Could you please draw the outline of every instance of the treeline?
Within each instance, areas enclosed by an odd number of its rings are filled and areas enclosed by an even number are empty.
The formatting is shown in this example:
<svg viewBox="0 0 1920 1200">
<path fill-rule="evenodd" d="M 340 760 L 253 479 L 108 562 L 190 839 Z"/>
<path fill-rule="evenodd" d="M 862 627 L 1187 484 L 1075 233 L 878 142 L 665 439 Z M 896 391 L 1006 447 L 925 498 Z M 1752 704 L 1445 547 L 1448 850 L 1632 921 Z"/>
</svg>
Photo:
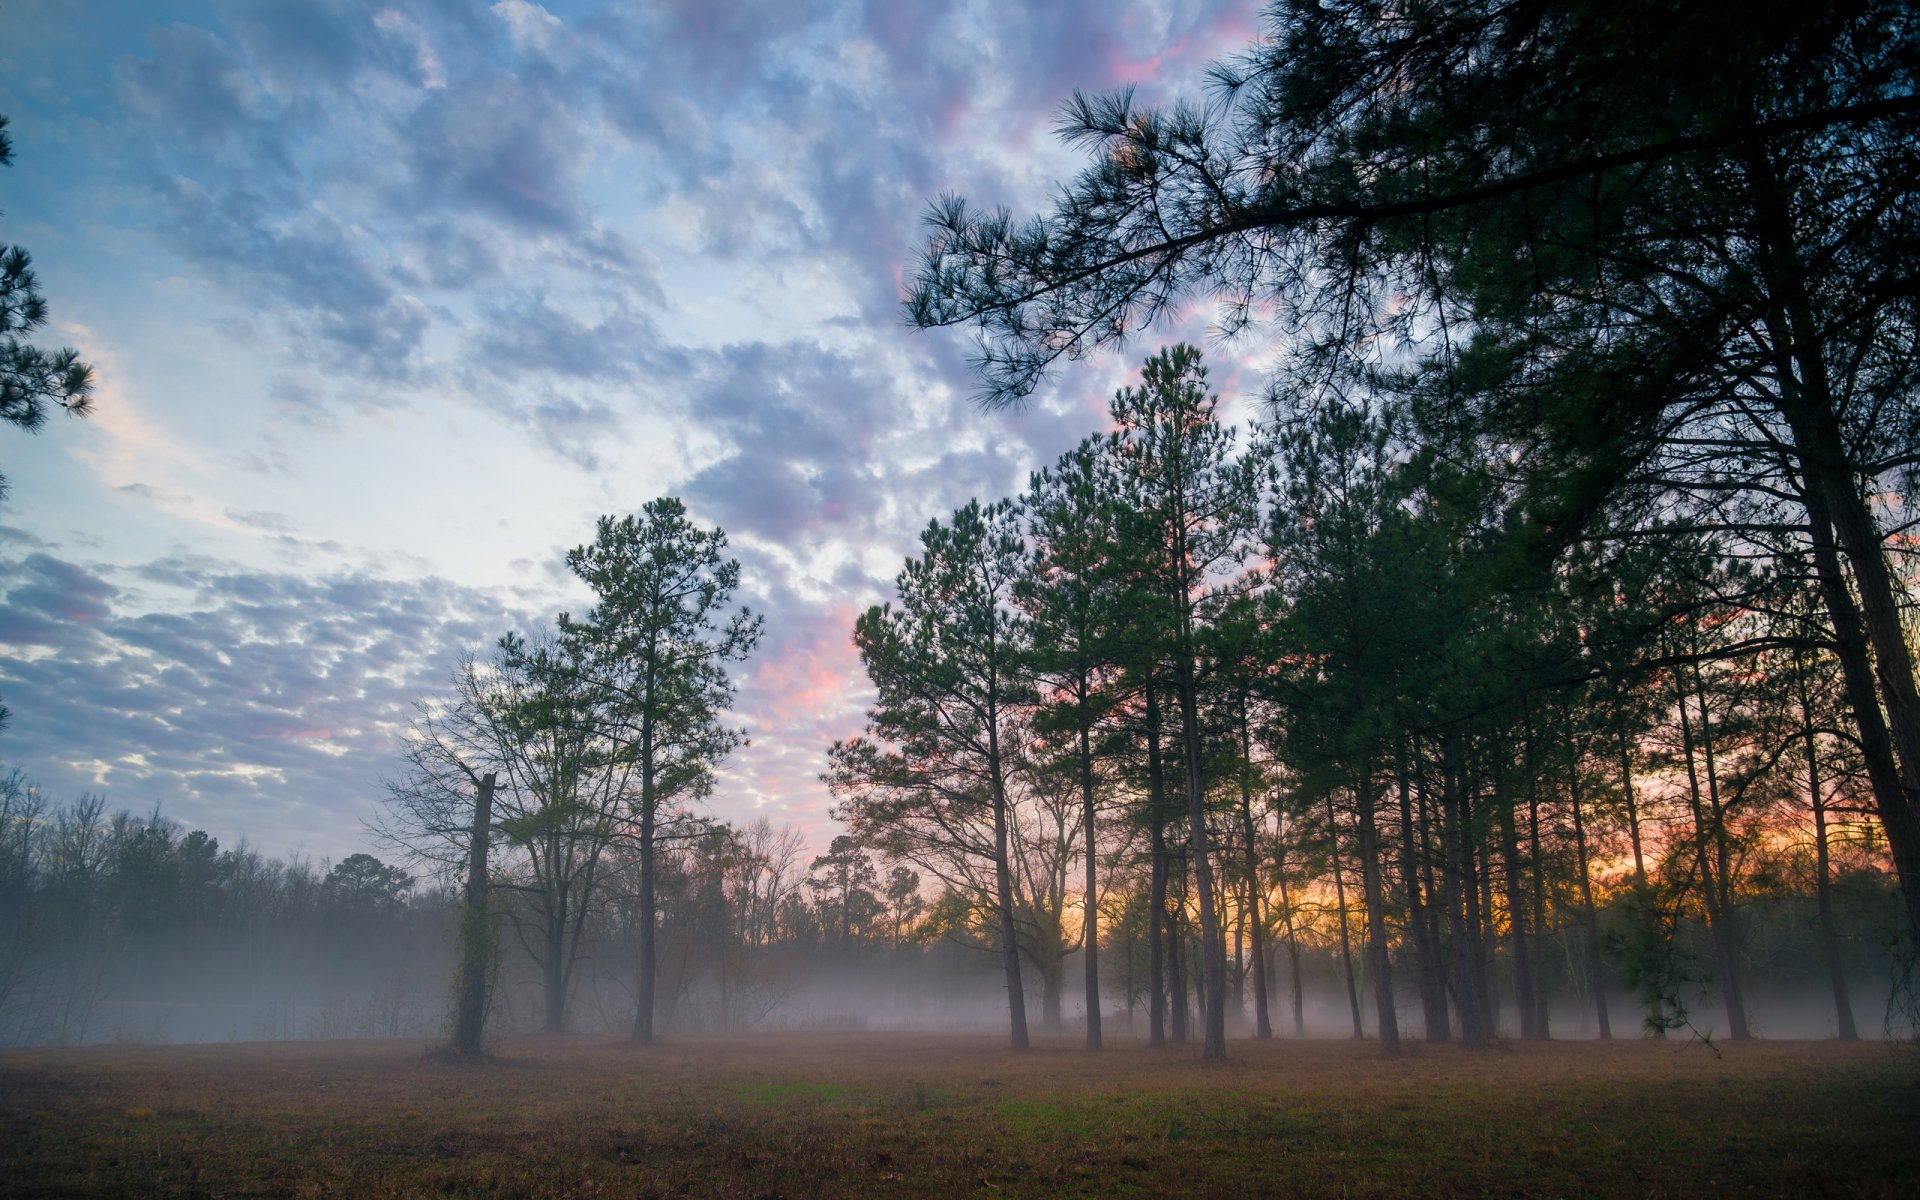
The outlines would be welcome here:
<svg viewBox="0 0 1920 1200">
<path fill-rule="evenodd" d="M 98 794 L 54 804 L 17 767 L 0 777 L 0 1043 L 75 1043 L 84 1041 L 379 1036 L 423 1032 L 441 1019 L 452 905 L 445 893 L 417 888 L 410 875 L 364 853 L 335 864 L 269 858 L 243 843 L 226 849 L 204 830 L 187 831 L 161 813 L 110 812 Z"/>
<path fill-rule="evenodd" d="M 1733 534 L 1621 528 L 1626 543 L 1539 570 L 1513 560 L 1499 461 L 1439 438 L 1392 396 L 1323 400 L 1311 413 L 1240 440 L 1219 418 L 1198 352 L 1179 346 L 1148 360 L 1140 384 L 1114 396 L 1108 434 L 1088 438 L 1013 499 L 971 504 L 927 528 L 890 601 L 860 618 L 854 636 L 878 695 L 866 735 L 833 746 L 829 781 L 854 840 L 941 879 L 980 937 L 1001 949 L 1015 1045 L 1027 1041 L 1023 988 L 1037 975 L 1045 1020 L 1058 1025 L 1067 952 L 1083 951 L 1088 1042 L 1099 1045 L 1102 995 L 1144 993 L 1152 1041 L 1198 1034 L 1219 1054 L 1230 1014 L 1251 1003 L 1255 1031 L 1269 1034 L 1277 1007 L 1302 1026 L 1299 956 L 1306 917 L 1334 940 L 1353 1028 L 1397 1046 L 1403 1014 L 1417 1013 L 1427 1039 L 1549 1036 L 1551 1003 L 1577 998 L 1597 1034 L 1689 1027 L 1709 994 L 1720 1012 L 1710 1028 L 1740 1040 L 1765 1023 L 1749 1002 L 1759 979 L 1820 983 L 1841 1036 L 1858 1035 L 1850 979 L 1885 974 L 1887 941 L 1903 932 L 1901 905 L 1807 561 L 1784 548 L 1760 560 Z"/>
<path fill-rule="evenodd" d="M 334 863 L 268 857 L 154 814 L 111 811 L 97 794 L 55 804 L 17 768 L 0 776 L 0 1044 L 437 1036 L 447 1029 L 460 899 L 454 890 L 360 852 Z M 951 1000 L 980 990 L 977 957 L 930 926 L 918 874 L 902 867 L 880 876 L 870 858 L 842 840 L 821 856 L 809 856 L 797 829 L 776 829 L 763 819 L 738 826 L 686 823 L 658 859 L 658 1027 L 687 1033 L 799 1024 L 950 1019 Z M 541 897 L 512 883 L 528 865 L 516 851 L 501 855 L 497 912 L 506 930 L 490 1023 L 495 1034 L 549 1028 L 630 1029 L 637 947 L 634 848 L 617 841 L 606 847 L 597 885 L 585 893 L 561 1012 L 548 1012 Z"/>
</svg>

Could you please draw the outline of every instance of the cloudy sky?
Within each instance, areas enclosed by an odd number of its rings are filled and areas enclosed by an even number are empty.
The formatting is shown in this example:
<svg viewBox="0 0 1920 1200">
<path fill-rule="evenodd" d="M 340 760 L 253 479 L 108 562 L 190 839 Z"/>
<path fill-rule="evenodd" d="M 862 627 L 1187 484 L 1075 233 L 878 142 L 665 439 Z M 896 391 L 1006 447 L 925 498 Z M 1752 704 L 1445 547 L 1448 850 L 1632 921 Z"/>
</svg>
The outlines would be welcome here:
<svg viewBox="0 0 1920 1200">
<path fill-rule="evenodd" d="M 740 676 L 740 715 L 754 739 L 723 776 L 714 810 L 803 825 L 817 844 L 832 834 L 818 777 L 827 743 L 858 730 L 868 693 L 848 637 L 856 613 L 883 597 L 920 527 L 973 496 L 1001 497 L 1102 422 L 1106 398 L 1151 345 L 1068 369 L 1023 413 L 986 415 L 967 404 L 966 335 L 909 333 L 897 311 L 928 199 L 947 190 L 1030 213 L 1078 163 L 1051 135 L 1053 112 L 1072 92 L 1133 86 L 1149 100 L 1192 93 L 1206 63 L 1251 38 L 1254 6 L 1244 0 L 583 3 L 465 0 L 10 0 L 0 12 L 0 110 L 11 118 L 16 164 L 0 174 L 0 240 L 30 250 L 53 316 L 38 342 L 76 346 L 99 376 L 95 416 L 0 433 L 0 697 L 14 711 L 0 750 L 60 800 L 87 790 L 274 853 L 339 857 L 363 848 L 413 702 L 442 693 L 456 656 L 587 602 L 564 568 L 564 550 L 590 538 L 595 518 L 671 493 L 730 536 L 749 602 L 768 616 L 761 651 Z M 1228 394 L 1246 390 L 1223 362 L 1214 379 Z"/>
</svg>

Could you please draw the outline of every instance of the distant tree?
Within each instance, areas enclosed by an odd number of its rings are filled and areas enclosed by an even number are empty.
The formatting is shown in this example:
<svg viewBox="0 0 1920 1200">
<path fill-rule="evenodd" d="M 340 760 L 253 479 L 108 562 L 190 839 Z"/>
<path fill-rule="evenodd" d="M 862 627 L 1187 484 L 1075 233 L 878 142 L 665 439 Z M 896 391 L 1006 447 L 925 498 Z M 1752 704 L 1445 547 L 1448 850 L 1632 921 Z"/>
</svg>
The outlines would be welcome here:
<svg viewBox="0 0 1920 1200">
<path fill-rule="evenodd" d="M 902 942 L 903 936 L 926 910 L 926 903 L 920 892 L 921 875 L 903 864 L 894 866 L 890 871 L 885 882 L 884 894 L 891 923 L 891 942 L 897 948 Z"/>
<path fill-rule="evenodd" d="M 399 906 L 413 885 L 413 878 L 400 868 L 386 865 L 373 856 L 365 853 L 354 853 L 334 866 L 326 877 L 325 884 L 349 908 L 365 911 L 378 911 Z M 187 846 L 183 843 L 183 856 Z"/>
<path fill-rule="evenodd" d="M 747 657 L 757 644 L 763 622 L 745 607 L 727 611 L 739 582 L 739 562 L 725 557 L 726 535 L 694 526 L 680 500 L 668 497 L 649 501 L 638 515 L 600 518 L 595 541 L 568 552 L 568 566 L 595 593 L 595 604 L 583 617 L 559 616 L 560 637 L 579 680 L 591 696 L 591 725 L 612 747 L 616 759 L 631 766 L 637 789 L 625 795 L 626 812 L 638 850 L 638 980 L 633 1041 L 652 1042 L 655 998 L 656 852 L 663 818 L 674 808 L 709 795 L 716 765 L 744 740 L 744 733 L 721 723 L 735 696 L 728 666 Z"/>
<path fill-rule="evenodd" d="M 881 885 L 875 868 L 865 849 L 845 834 L 834 837 L 827 854 L 816 857 L 811 864 L 808 886 L 822 915 L 822 925 L 829 930 L 837 930 L 838 938 L 843 945 L 866 935 L 872 923 L 884 911 L 878 891 Z"/>
</svg>

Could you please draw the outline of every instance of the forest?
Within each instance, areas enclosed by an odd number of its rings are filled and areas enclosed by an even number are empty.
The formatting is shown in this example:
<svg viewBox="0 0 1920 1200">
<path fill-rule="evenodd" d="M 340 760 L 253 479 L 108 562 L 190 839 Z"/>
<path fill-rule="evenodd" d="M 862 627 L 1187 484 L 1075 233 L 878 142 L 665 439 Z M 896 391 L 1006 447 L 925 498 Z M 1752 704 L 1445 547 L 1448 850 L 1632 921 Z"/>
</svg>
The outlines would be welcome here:
<svg viewBox="0 0 1920 1200">
<path fill-rule="evenodd" d="M 422 706 L 403 773 L 390 782 L 386 843 L 429 869 L 423 883 L 365 853 L 327 869 L 277 861 L 83 798 L 54 808 L 15 770 L 0 793 L 7 894 L 12 1038 L 164 1037 L 166 1006 L 230 990 L 254 1002 L 227 1036 L 430 1033 L 445 1016 L 433 998 L 451 969 L 477 780 L 494 774 L 490 864 L 502 1016 L 510 1027 L 745 1030 L 770 1024 L 979 1022 L 983 1000 L 1004 987 L 1014 1046 L 1071 1024 L 1097 1049 L 1108 1012 L 1154 1043 L 1307 1033 L 1308 994 L 1348 1032 L 1396 1047 L 1407 1022 L 1426 1040 L 1637 1036 L 1745 1039 L 1758 1033 L 1911 1036 L 1907 935 L 1896 876 L 1803 560 L 1754 561 L 1708 533 L 1655 530 L 1608 557 L 1516 580 L 1503 576 L 1495 483 L 1408 440 L 1403 409 L 1327 403 L 1291 426 L 1224 426 L 1198 351 L 1182 345 L 1156 355 L 1112 403 L 1111 426 L 1033 477 L 1030 490 L 933 520 L 890 599 L 851 630 L 877 696 L 865 734 L 831 746 L 824 781 L 845 831 L 813 857 L 798 830 L 705 820 L 695 810 L 740 734 L 719 724 L 732 688 L 719 663 L 750 653 L 758 618 L 728 608 L 739 566 L 669 498 L 602 528 L 569 559 L 604 600 L 536 646 L 514 636 L 456 670 L 454 698 Z M 99 1020 L 137 979 L 152 1026 Z"/>
</svg>

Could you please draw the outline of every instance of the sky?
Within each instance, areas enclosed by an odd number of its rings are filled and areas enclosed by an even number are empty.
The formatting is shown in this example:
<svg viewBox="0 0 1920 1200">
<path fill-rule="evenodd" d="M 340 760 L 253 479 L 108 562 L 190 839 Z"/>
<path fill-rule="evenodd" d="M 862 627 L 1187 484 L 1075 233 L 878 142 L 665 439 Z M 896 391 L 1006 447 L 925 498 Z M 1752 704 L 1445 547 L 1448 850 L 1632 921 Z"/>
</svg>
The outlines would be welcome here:
<svg viewBox="0 0 1920 1200">
<path fill-rule="evenodd" d="M 708 808 L 718 817 L 799 825 L 818 847 L 834 833 L 820 774 L 829 743 L 860 731 L 871 695 L 849 637 L 856 614 L 885 598 L 920 529 L 972 498 L 998 499 L 1105 422 L 1106 400 L 1162 340 L 1204 335 L 1204 323 L 1064 369 L 1020 412 L 973 407 L 966 332 L 910 332 L 898 314 L 929 200 L 946 191 L 1031 214 L 1082 164 L 1052 133 L 1056 110 L 1076 89 L 1197 98 L 1205 65 L 1254 37 L 1254 5 L 1223 0 L 537 4 L 527 0 L 267 0 L 240 2 L 9 0 L 0 9 L 0 112 L 10 117 L 15 165 L 0 170 L 0 240 L 30 251 L 52 318 L 35 343 L 75 347 L 97 372 L 94 415 L 0 434 L 0 699 L 13 711 L 0 750 L 58 802 L 86 793 L 274 854 L 335 860 L 363 849 L 416 703 L 446 695 L 456 661 L 591 603 L 563 560 L 597 520 L 675 494 L 701 525 L 722 527 L 742 568 L 741 600 L 766 617 L 760 650 L 738 672 L 738 718 L 752 741 L 726 764 Z M 1213 380 L 1230 401 L 1258 381 L 1222 361 Z"/>
</svg>

